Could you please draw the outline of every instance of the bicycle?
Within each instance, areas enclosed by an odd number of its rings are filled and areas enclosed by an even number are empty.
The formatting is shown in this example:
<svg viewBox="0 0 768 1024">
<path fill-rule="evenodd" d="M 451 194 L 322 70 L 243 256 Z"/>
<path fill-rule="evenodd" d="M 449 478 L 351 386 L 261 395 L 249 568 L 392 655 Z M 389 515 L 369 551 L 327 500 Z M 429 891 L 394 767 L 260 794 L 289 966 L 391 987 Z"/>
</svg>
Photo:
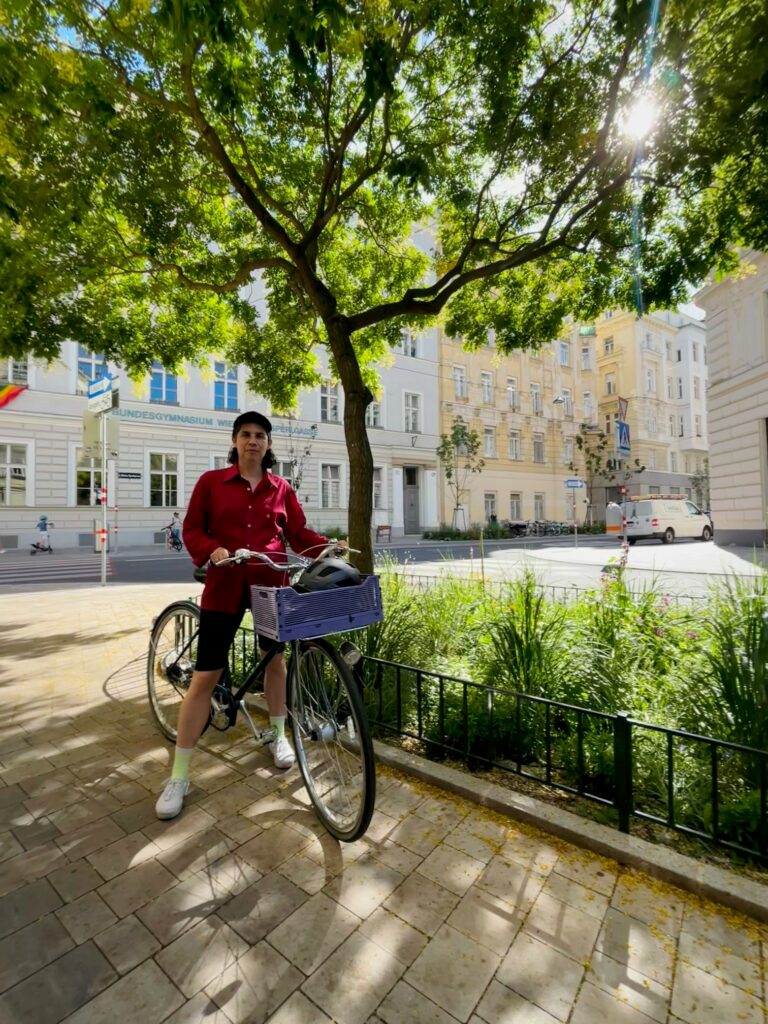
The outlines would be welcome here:
<svg viewBox="0 0 768 1024">
<path fill-rule="evenodd" d="M 183 544 L 180 536 L 176 533 L 170 525 L 167 525 L 162 528 L 166 535 L 166 545 L 169 550 L 179 551 L 183 551 Z"/>
<path fill-rule="evenodd" d="M 373 746 L 361 695 L 351 667 L 362 658 L 358 649 L 347 641 L 339 651 L 324 638 L 332 633 L 356 628 L 382 620 L 381 598 L 377 576 L 365 576 L 361 585 L 301 594 L 291 587 L 252 587 L 252 611 L 256 633 L 286 643 L 290 653 L 287 686 L 287 706 L 299 770 L 316 814 L 328 831 L 339 840 L 351 842 L 363 835 L 369 825 L 375 801 L 375 775 Z M 175 741 L 179 707 L 190 682 L 196 658 L 200 611 L 193 599 L 172 602 L 154 621 L 148 653 L 147 678 L 150 706 L 159 729 L 168 740 Z M 234 691 L 228 667 L 213 692 L 209 716 L 202 732 L 211 726 L 223 732 L 234 726 L 241 712 L 257 743 L 268 742 L 256 727 L 245 704 L 244 696 L 263 680 L 266 668 L 278 651 L 273 648 L 252 665 L 241 685 Z M 266 554 L 240 549 L 215 567 L 255 558 L 294 581 L 317 560 L 285 553 L 285 562 L 275 562 Z M 320 557 L 334 549 L 330 544 Z M 196 579 L 205 578 L 196 570 Z"/>
</svg>

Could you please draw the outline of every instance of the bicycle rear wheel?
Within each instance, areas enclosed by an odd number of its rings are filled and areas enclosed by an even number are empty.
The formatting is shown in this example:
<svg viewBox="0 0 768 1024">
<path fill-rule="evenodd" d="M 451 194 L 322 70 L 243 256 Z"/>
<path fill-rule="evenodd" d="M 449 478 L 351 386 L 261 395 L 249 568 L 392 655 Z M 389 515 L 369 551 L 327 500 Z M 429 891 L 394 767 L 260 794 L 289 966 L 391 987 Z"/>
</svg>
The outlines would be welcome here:
<svg viewBox="0 0 768 1024">
<path fill-rule="evenodd" d="M 150 706 L 157 726 L 166 738 L 175 742 L 177 736 L 178 716 L 182 701 L 189 687 L 196 660 L 200 613 L 199 608 L 191 601 L 178 601 L 165 608 L 156 621 L 151 634 L 147 664 L 147 681 Z"/>
<path fill-rule="evenodd" d="M 289 713 L 298 763 L 307 791 L 318 816 L 329 832 L 339 840 L 353 841 L 365 833 L 372 815 L 375 797 L 375 773 L 373 747 L 361 698 L 349 667 L 327 641 L 316 639 L 301 642 L 294 651 L 290 673 Z"/>
</svg>

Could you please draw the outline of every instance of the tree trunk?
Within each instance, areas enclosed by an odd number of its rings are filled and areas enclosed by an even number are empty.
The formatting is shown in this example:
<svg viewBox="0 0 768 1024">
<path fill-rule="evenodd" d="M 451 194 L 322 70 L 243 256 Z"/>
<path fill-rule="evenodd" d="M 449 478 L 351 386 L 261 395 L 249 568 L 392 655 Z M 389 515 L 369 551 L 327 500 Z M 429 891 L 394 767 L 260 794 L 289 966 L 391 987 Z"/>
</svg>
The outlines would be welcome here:
<svg viewBox="0 0 768 1024">
<path fill-rule="evenodd" d="M 351 558 L 362 572 L 373 572 L 373 549 L 371 531 L 373 487 L 373 460 L 365 423 L 366 410 L 373 397 L 363 380 L 347 326 L 343 320 L 335 319 L 327 325 L 330 344 L 344 393 L 344 424 L 350 476 L 348 519 L 348 534 L 350 546 L 360 552 Z"/>
</svg>

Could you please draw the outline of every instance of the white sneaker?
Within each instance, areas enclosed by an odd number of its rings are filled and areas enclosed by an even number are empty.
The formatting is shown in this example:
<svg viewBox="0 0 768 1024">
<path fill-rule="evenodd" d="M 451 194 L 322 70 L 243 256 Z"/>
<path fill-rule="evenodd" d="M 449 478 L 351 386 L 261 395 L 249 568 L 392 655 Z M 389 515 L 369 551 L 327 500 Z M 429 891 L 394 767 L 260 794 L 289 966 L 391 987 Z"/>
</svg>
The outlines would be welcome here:
<svg viewBox="0 0 768 1024">
<path fill-rule="evenodd" d="M 179 815 L 182 809 L 184 799 L 190 788 L 189 779 L 179 780 L 169 779 L 155 806 L 156 816 L 162 820 L 171 819 Z"/>
<path fill-rule="evenodd" d="M 295 756 L 294 752 L 285 736 L 275 738 L 275 741 L 268 746 L 272 753 L 275 767 L 279 769 L 286 769 L 292 767 L 295 762 Z"/>
</svg>

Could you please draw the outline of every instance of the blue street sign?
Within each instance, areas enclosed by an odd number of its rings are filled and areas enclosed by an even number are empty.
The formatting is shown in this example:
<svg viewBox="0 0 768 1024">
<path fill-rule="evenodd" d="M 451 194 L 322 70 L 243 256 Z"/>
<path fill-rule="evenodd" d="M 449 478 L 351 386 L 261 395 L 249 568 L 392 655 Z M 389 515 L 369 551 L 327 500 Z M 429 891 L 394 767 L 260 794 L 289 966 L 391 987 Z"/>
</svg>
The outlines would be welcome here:
<svg viewBox="0 0 768 1024">
<path fill-rule="evenodd" d="M 572 478 L 565 481 L 566 488 L 575 489 L 581 488 L 585 486 L 584 481 L 580 479 Z"/>
<path fill-rule="evenodd" d="M 616 422 L 616 454 L 621 457 L 629 456 L 631 451 L 630 431 L 628 423 L 620 421 Z"/>
</svg>

